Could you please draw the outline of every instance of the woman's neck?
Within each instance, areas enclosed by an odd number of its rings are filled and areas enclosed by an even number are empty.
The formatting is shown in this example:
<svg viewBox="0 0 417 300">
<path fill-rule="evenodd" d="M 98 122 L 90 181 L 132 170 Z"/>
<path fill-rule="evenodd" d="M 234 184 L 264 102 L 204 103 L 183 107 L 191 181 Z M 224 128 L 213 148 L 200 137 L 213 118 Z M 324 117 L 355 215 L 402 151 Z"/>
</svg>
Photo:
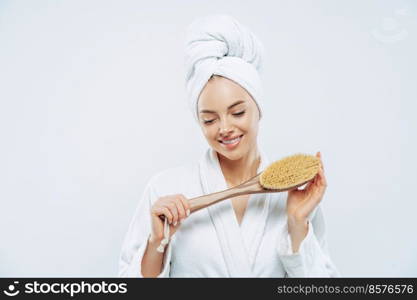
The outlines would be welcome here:
<svg viewBox="0 0 417 300">
<path fill-rule="evenodd" d="M 257 147 L 256 147 L 246 155 L 240 159 L 236 160 L 230 160 L 225 157 L 221 155 L 217 154 L 222 171 L 227 183 L 228 183 L 232 186 L 235 186 L 244 182 L 256 175 L 258 168 L 260 164 L 260 155 Z"/>
</svg>

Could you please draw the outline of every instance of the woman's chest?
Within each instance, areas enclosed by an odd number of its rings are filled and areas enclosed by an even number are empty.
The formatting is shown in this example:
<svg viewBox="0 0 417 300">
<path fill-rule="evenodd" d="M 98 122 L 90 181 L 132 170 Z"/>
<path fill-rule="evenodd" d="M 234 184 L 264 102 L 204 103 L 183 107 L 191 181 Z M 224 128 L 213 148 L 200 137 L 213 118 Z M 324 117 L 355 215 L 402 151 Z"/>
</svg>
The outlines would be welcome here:
<svg viewBox="0 0 417 300">
<path fill-rule="evenodd" d="M 227 235 L 227 241 L 222 236 L 222 231 L 227 231 L 231 229 L 226 227 L 222 228 L 215 227 L 212 221 L 212 217 L 206 210 L 202 210 L 195 215 L 181 224 L 182 228 L 177 231 L 172 250 L 171 266 L 174 277 L 182 276 L 187 277 L 222 276 L 226 277 L 230 276 L 230 264 L 227 260 L 234 259 L 233 263 L 246 264 L 252 269 L 253 275 L 257 277 L 268 276 L 281 276 L 283 271 L 281 263 L 277 254 L 276 245 L 280 230 L 277 220 L 269 220 L 265 226 L 264 230 L 259 231 L 260 236 L 257 238 L 250 234 L 259 223 L 246 220 L 243 228 L 239 227 L 238 231 L 234 231 L 234 235 Z M 255 240 L 258 245 L 255 252 L 253 249 Z"/>
<path fill-rule="evenodd" d="M 247 207 L 248 202 L 250 195 L 241 195 L 243 196 L 238 196 L 231 199 L 231 202 L 233 210 L 239 226 L 240 226 L 244 217 Z"/>
</svg>

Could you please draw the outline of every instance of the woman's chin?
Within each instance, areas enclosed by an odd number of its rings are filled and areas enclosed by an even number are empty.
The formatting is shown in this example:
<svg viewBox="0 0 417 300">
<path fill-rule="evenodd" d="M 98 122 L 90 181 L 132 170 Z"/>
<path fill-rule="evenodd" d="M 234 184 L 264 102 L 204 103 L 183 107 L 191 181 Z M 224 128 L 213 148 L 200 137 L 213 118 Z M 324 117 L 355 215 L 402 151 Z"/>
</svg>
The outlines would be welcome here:
<svg viewBox="0 0 417 300">
<path fill-rule="evenodd" d="M 244 155 L 244 154 L 241 149 L 237 149 L 234 151 L 226 151 L 223 149 L 216 149 L 216 151 L 224 157 L 229 160 L 237 160 L 241 159 Z"/>
</svg>

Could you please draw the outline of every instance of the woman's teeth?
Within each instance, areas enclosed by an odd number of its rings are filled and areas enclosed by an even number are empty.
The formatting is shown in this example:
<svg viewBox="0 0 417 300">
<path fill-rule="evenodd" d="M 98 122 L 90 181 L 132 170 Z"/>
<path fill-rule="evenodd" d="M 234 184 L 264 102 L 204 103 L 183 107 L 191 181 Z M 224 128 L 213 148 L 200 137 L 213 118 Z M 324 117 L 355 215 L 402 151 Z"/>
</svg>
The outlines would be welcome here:
<svg viewBox="0 0 417 300">
<path fill-rule="evenodd" d="M 232 144 L 238 141 L 239 139 L 240 141 L 240 137 L 238 137 L 232 140 L 224 141 L 226 140 L 221 141 L 225 144 Z"/>
<path fill-rule="evenodd" d="M 229 140 L 225 141 L 225 140 L 219 142 L 228 149 L 232 149 L 235 148 L 239 144 L 243 137 L 243 135 L 240 136 L 232 140 Z"/>
</svg>

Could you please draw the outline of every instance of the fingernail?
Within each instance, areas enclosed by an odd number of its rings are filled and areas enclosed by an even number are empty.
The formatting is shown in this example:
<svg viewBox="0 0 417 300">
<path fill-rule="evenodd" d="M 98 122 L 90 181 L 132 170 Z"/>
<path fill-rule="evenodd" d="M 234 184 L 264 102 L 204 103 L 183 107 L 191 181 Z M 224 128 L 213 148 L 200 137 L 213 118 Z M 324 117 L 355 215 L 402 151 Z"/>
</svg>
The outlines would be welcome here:
<svg viewBox="0 0 417 300">
<path fill-rule="evenodd" d="M 187 209 L 186 213 L 188 217 L 190 214 L 190 209 Z"/>
<path fill-rule="evenodd" d="M 176 226 L 177 224 L 177 222 L 173 222 L 175 223 L 172 225 Z"/>
</svg>

